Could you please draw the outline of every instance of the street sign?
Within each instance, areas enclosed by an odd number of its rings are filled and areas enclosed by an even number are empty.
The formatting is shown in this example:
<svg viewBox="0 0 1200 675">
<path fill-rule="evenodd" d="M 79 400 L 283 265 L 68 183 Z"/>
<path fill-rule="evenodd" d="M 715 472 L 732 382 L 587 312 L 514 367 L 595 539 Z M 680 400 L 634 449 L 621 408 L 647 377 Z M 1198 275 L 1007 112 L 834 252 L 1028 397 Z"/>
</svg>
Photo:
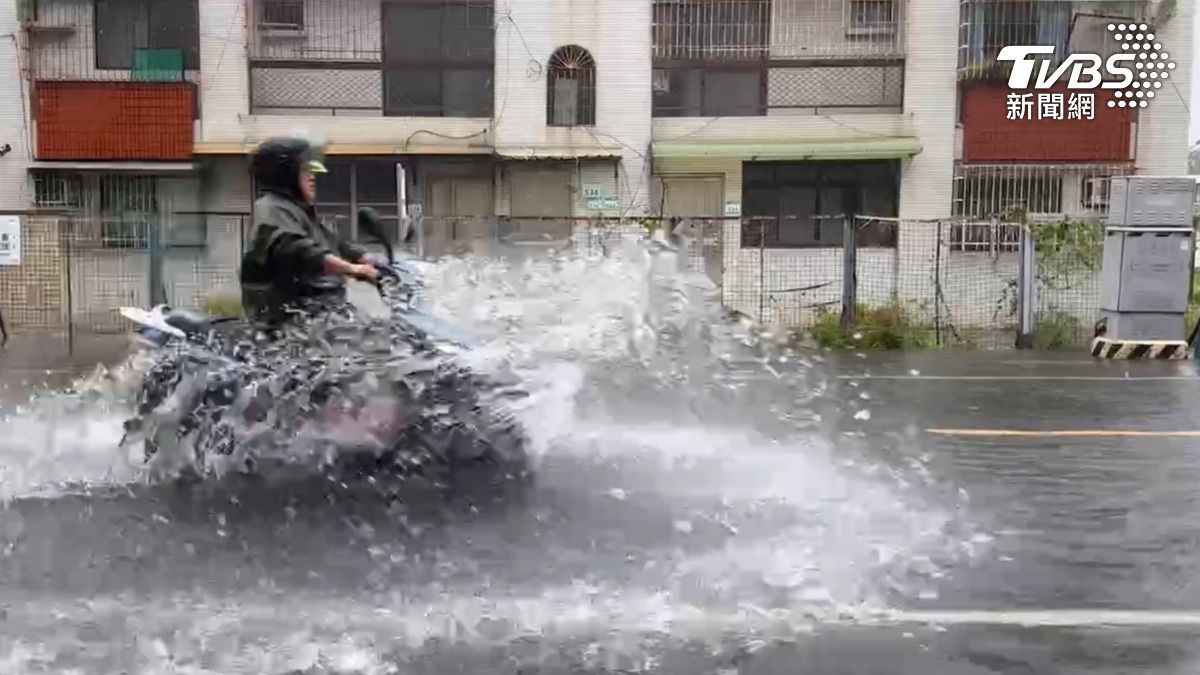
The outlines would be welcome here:
<svg viewBox="0 0 1200 675">
<path fill-rule="evenodd" d="M 0 266 L 15 266 L 21 264 L 21 220 L 19 216 L 0 216 Z"/>
</svg>

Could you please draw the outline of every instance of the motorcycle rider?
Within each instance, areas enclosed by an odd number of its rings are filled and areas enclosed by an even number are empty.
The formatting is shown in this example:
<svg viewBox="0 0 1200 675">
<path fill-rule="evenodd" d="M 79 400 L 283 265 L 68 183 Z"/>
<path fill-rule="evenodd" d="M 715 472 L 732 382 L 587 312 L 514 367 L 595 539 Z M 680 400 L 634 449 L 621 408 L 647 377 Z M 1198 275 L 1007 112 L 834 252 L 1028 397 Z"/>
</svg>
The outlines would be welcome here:
<svg viewBox="0 0 1200 675">
<path fill-rule="evenodd" d="M 366 251 L 341 239 L 318 221 L 315 209 L 316 192 L 315 175 L 327 173 L 317 148 L 304 139 L 282 137 L 264 141 L 254 152 L 251 165 L 261 193 L 253 208 L 253 228 L 248 249 L 243 257 L 240 276 L 243 305 L 248 317 L 260 328 L 267 331 L 280 328 L 294 312 L 314 313 L 346 301 L 346 277 L 373 283 L 378 281 L 378 270 L 366 261 Z"/>
</svg>

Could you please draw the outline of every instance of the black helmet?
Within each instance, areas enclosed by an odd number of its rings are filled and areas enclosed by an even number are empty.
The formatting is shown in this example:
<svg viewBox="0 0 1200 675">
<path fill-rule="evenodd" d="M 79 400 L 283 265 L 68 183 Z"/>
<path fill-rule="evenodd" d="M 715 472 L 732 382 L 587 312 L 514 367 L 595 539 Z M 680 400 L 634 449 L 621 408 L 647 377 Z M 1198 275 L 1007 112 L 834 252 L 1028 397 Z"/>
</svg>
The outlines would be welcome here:
<svg viewBox="0 0 1200 675">
<path fill-rule="evenodd" d="M 252 155 L 251 168 L 254 177 L 261 187 L 284 191 L 290 194 L 297 194 L 300 173 L 302 168 L 314 174 L 328 173 L 320 158 L 320 149 L 303 138 L 295 137 L 279 137 L 266 140 L 257 147 Z"/>
</svg>

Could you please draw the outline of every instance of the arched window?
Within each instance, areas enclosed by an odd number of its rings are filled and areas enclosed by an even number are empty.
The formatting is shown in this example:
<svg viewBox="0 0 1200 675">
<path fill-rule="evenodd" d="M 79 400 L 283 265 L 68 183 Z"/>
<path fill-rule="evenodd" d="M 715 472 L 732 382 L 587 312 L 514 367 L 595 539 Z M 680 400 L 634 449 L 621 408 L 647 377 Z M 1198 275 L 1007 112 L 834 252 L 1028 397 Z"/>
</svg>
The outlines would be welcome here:
<svg viewBox="0 0 1200 675">
<path fill-rule="evenodd" d="M 587 126 L 595 124 L 595 87 L 596 77 L 594 60 L 587 50 L 570 44 L 560 48 L 553 53 L 549 61 L 547 80 L 547 126 Z"/>
</svg>

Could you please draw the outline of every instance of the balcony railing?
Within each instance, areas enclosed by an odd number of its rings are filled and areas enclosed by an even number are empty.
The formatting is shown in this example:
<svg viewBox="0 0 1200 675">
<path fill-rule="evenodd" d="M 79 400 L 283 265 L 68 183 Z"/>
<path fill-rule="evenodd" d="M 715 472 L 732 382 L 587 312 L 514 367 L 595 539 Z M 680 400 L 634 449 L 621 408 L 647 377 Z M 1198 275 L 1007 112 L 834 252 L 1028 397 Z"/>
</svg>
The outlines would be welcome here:
<svg viewBox="0 0 1200 675">
<path fill-rule="evenodd" d="M 373 0 L 324 0 L 318 3 L 293 0 L 252 0 L 250 48 L 251 106 L 256 113 L 304 113 L 452 117 L 491 117 L 494 62 L 494 16 L 492 0 L 424 0 L 396 3 Z"/>
<path fill-rule="evenodd" d="M 654 114 L 658 116 L 747 116 L 795 114 L 821 108 L 897 108 L 902 105 L 905 0 L 655 0 L 652 31 Z"/>
<path fill-rule="evenodd" d="M 775 59 L 812 59 L 903 58 L 905 0 L 655 0 L 653 22 L 653 57 L 658 62 Z"/>
<path fill-rule="evenodd" d="M 21 15 L 28 77 L 32 81 L 30 106 L 36 129 L 35 157 L 50 160 L 186 160 L 192 157 L 195 120 L 198 114 L 199 42 L 198 0 L 39 0 L 25 5 Z"/>
<path fill-rule="evenodd" d="M 28 55 L 28 73 L 33 81 L 84 81 L 197 82 L 199 66 L 199 33 L 198 0 L 124 0 L 120 2 L 79 0 L 39 0 L 27 7 L 22 17 Z"/>
<path fill-rule="evenodd" d="M 1055 66 L 1072 53 L 1095 53 L 1104 58 L 1123 50 L 1107 28 L 1110 23 L 1135 22 L 1140 23 L 1149 19 L 1149 0 L 1100 1 L 1072 0 L 960 0 L 959 73 L 961 78 L 993 78 L 1007 74 L 1009 66 L 995 61 L 1001 49 L 1011 45 L 1035 45 L 1052 46 L 1055 50 L 1052 56 L 1038 56 Z"/>
</svg>

